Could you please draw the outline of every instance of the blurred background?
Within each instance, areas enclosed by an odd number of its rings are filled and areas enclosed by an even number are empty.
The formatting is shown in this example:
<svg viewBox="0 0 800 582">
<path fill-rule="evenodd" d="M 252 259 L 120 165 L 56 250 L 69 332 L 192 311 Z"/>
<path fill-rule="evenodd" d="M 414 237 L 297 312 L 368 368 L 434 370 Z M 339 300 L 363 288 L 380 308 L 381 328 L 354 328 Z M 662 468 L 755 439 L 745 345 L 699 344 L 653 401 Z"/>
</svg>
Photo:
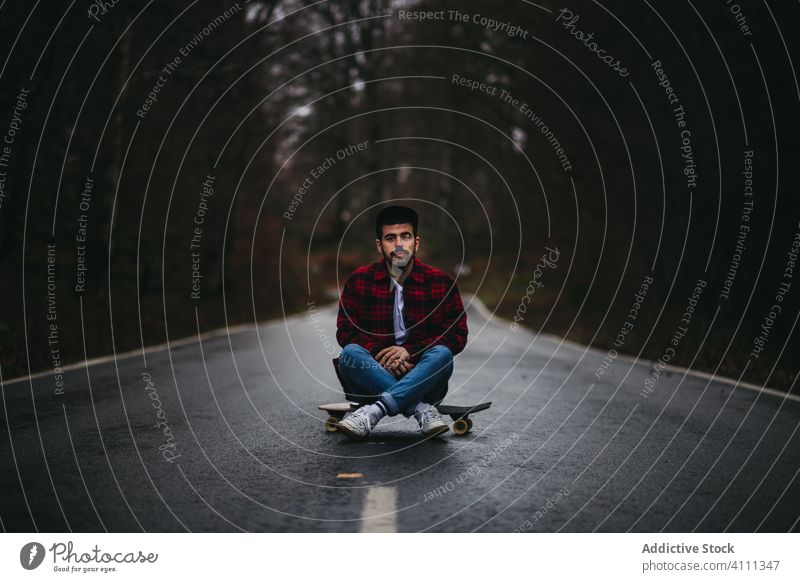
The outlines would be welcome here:
<svg viewBox="0 0 800 582">
<path fill-rule="evenodd" d="M 791 390 L 797 371 L 798 282 L 786 275 L 800 214 L 795 167 L 800 163 L 797 115 L 800 94 L 791 58 L 797 56 L 797 40 L 779 34 L 799 17 L 796 3 L 741 4 L 740 18 L 724 3 L 572 2 L 568 9 L 549 2 L 490 2 L 346 0 L 336 2 L 254 1 L 246 2 L 53 2 L 44 7 L 17 0 L 0 4 L 0 132 L 5 136 L 0 214 L 0 360 L 4 380 L 87 358 L 156 344 L 230 325 L 284 317 L 334 300 L 345 277 L 356 267 L 375 260 L 373 216 L 384 203 L 405 203 L 420 211 L 421 260 L 456 275 L 462 292 L 474 293 L 504 318 L 517 316 L 532 279 L 539 281 L 519 323 L 596 347 L 658 359 L 676 334 L 699 280 L 707 282 L 670 363 Z M 646 277 L 653 279 L 623 346 L 614 344 Z M 626 69 L 625 76 L 601 60 L 580 30 Z M 558 262 L 536 271 L 548 249 L 558 249 Z M 766 329 L 762 352 L 753 357 L 754 343 Z M 747 194 L 744 171 L 752 171 L 752 196 Z M 685 110 L 685 127 L 678 127 L 677 105 Z"/>
</svg>

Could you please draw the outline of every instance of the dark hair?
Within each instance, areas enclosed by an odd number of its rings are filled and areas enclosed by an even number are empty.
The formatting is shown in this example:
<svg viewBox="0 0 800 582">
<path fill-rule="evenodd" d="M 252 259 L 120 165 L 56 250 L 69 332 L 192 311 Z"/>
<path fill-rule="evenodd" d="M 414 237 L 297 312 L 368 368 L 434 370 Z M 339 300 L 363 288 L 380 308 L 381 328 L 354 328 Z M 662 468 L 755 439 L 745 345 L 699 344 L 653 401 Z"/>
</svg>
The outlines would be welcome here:
<svg viewBox="0 0 800 582">
<path fill-rule="evenodd" d="M 403 206 L 390 206 L 381 210 L 376 217 L 375 227 L 376 237 L 382 239 L 382 226 L 387 225 L 409 223 L 412 225 L 414 237 L 417 233 L 418 223 L 418 215 L 413 209 Z"/>
</svg>

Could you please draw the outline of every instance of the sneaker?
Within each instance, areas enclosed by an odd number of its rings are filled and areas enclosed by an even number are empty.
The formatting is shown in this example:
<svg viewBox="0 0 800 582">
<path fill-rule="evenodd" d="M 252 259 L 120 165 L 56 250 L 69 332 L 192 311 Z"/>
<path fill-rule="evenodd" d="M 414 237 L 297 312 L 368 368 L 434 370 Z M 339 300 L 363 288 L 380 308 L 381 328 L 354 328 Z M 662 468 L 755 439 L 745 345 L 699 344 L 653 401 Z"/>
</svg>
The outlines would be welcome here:
<svg viewBox="0 0 800 582">
<path fill-rule="evenodd" d="M 449 431 L 449 427 L 435 406 L 431 405 L 426 409 L 415 414 L 420 429 L 425 437 L 435 436 Z"/>
<path fill-rule="evenodd" d="M 350 414 L 342 420 L 335 424 L 336 428 L 354 440 L 361 440 L 367 437 L 374 426 L 369 411 L 369 406 L 363 406 Z"/>
</svg>

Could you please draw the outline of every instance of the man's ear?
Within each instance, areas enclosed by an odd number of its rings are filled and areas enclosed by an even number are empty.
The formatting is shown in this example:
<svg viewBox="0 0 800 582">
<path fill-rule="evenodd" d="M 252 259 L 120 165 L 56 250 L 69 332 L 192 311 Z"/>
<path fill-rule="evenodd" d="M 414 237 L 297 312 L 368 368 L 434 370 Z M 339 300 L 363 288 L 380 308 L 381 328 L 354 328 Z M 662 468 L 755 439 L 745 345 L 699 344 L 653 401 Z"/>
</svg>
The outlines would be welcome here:
<svg viewBox="0 0 800 582">
<path fill-rule="evenodd" d="M 380 241 L 381 240 L 376 238 L 375 241 L 376 245 L 376 249 L 378 253 L 382 255 L 382 250 Z"/>
<path fill-rule="evenodd" d="M 418 252 L 420 243 L 420 238 L 418 235 L 415 239 L 415 253 Z"/>
</svg>

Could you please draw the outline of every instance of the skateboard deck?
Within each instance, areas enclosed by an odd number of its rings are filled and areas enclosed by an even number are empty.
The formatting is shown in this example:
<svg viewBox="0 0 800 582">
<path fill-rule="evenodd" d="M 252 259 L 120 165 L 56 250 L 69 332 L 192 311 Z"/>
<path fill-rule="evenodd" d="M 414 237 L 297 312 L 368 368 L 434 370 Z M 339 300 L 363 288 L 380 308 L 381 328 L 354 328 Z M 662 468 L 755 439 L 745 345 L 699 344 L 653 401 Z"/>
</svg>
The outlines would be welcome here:
<svg viewBox="0 0 800 582">
<path fill-rule="evenodd" d="M 492 402 L 484 402 L 470 406 L 461 406 L 442 404 L 437 406 L 438 411 L 443 415 L 450 416 L 453 421 L 453 430 L 456 435 L 464 435 L 470 431 L 473 425 L 472 421 L 469 417 L 470 414 L 482 411 L 490 408 Z M 341 402 L 319 405 L 318 408 L 330 414 L 325 423 L 326 432 L 337 432 L 336 423 L 343 419 L 346 414 L 353 412 L 363 405 L 351 402 Z"/>
</svg>

